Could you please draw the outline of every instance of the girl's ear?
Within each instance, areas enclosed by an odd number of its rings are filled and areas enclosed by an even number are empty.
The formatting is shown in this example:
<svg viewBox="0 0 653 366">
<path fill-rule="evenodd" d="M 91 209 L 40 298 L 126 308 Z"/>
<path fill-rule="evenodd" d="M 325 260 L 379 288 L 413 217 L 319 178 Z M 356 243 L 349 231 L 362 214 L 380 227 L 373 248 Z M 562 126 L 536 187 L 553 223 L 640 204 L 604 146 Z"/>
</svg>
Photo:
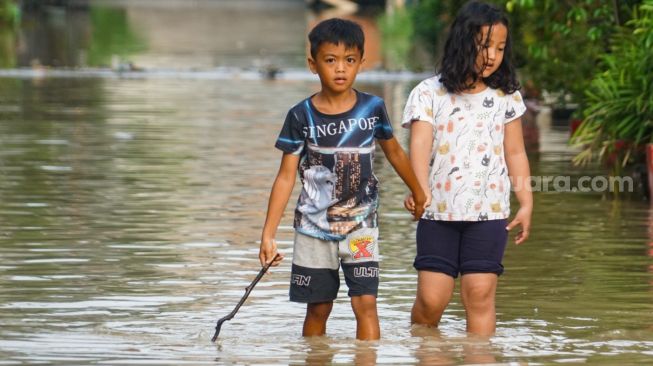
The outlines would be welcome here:
<svg viewBox="0 0 653 366">
<path fill-rule="evenodd" d="M 308 57 L 310 58 L 307 58 L 307 61 L 309 68 L 313 74 L 316 74 L 317 72 L 315 59 L 314 61 L 312 57 Z"/>
</svg>

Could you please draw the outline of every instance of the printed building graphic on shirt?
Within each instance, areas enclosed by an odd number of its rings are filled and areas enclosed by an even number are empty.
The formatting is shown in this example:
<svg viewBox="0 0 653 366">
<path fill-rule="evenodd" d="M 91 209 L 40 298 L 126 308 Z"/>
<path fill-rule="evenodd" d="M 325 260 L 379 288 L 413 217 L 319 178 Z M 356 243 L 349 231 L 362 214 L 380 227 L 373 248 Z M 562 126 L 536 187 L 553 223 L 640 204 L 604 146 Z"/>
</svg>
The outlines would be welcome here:
<svg viewBox="0 0 653 366">
<path fill-rule="evenodd" d="M 382 99 L 368 94 L 357 92 L 357 102 L 350 111 L 336 115 L 325 115 L 316 110 L 308 98 L 291 109 L 276 144 L 283 151 L 301 155 L 299 171 L 302 188 L 295 212 L 294 226 L 298 232 L 325 240 L 341 240 L 349 233 L 360 228 L 377 226 L 376 209 L 378 205 L 378 182 L 373 173 L 375 138 L 387 139 L 392 137 L 392 131 Z"/>
</svg>

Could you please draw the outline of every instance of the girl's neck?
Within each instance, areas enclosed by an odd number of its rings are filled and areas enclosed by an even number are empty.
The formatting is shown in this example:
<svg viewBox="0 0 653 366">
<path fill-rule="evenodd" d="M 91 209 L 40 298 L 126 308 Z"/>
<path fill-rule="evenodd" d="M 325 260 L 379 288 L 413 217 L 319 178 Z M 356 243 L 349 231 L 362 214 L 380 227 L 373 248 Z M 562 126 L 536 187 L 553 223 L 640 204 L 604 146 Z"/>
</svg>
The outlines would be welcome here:
<svg viewBox="0 0 653 366">
<path fill-rule="evenodd" d="M 348 111 L 355 105 L 357 98 L 356 93 L 352 88 L 342 93 L 333 93 L 323 90 L 316 94 L 311 99 L 311 101 L 316 108 L 321 112 L 327 114 L 337 114 Z"/>
<path fill-rule="evenodd" d="M 481 92 L 487 88 L 487 86 L 483 81 L 482 79 L 479 79 L 469 88 L 464 91 L 465 93 L 472 94 L 476 94 Z"/>
</svg>

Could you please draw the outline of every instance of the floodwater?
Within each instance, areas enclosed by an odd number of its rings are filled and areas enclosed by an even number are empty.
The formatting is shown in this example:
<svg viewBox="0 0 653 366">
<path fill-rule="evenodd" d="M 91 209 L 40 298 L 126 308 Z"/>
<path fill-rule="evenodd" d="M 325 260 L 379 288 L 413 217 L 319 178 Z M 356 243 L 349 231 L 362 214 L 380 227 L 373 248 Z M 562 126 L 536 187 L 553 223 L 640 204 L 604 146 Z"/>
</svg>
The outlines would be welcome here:
<svg viewBox="0 0 653 366">
<path fill-rule="evenodd" d="M 651 216 L 648 205 L 630 196 L 616 202 L 599 193 L 536 192 L 532 238 L 525 246 L 509 246 L 498 293 L 498 334 L 487 343 L 465 337 L 464 316 L 458 295 L 443 318 L 441 333 L 411 334 L 409 316 L 415 289 L 413 223 L 400 204 L 406 189 L 380 154 L 376 166 L 381 183 L 380 236 L 383 257 L 379 303 L 383 339 L 377 343 L 356 342 L 354 321 L 343 284 L 324 339 L 302 339 L 301 329 L 304 307 L 287 301 L 292 241 L 292 198 L 278 235 L 279 247 L 288 258 L 261 281 L 234 319 L 224 324 L 217 345 L 209 341 L 216 320 L 231 311 L 258 270 L 258 242 L 269 191 L 281 155 L 272 147 L 287 108 L 317 89 L 314 81 L 278 81 L 64 78 L 24 79 L 0 78 L 1 119 L 0 188 L 0 364 L 74 365 L 79 364 L 372 364 L 447 364 L 484 362 L 536 364 L 554 362 L 622 364 L 653 361 L 653 261 L 649 254 Z M 530 157 L 535 175 L 578 175 L 599 173 L 571 170 L 567 132 L 543 127 L 540 132 L 540 151 Z M 385 97 L 395 123 L 412 82 L 362 83 L 359 88 Z M 396 128 L 404 145 L 407 131 Z"/>
<path fill-rule="evenodd" d="M 304 1 L 275 1 L 275 7 L 254 11 L 258 2 L 226 1 L 228 12 L 214 2 L 200 1 L 179 10 L 179 2 L 116 1 L 112 7 L 72 14 L 48 7 L 50 23 L 33 20 L 21 38 L 28 45 L 19 49 L 9 65 L 100 66 L 112 62 L 114 52 L 129 50 L 121 57 L 146 70 L 122 73 L 109 70 L 84 71 L 3 70 L 0 74 L 0 328 L 0 365 L 288 365 L 372 364 L 435 365 L 485 363 L 535 365 L 561 363 L 614 364 L 652 364 L 653 355 L 653 212 L 638 194 L 624 194 L 619 201 L 602 192 L 536 191 L 531 239 L 525 245 L 508 247 L 497 295 L 498 333 L 488 341 L 466 337 L 463 306 L 457 293 L 438 331 L 410 328 L 409 321 L 416 281 L 413 264 L 415 224 L 401 206 L 406 190 L 381 153 L 377 155 L 376 168 L 381 184 L 380 233 L 382 264 L 379 299 L 382 339 L 378 342 L 356 342 L 354 320 L 343 283 L 324 337 L 304 340 L 301 335 L 304 306 L 287 301 L 292 244 L 292 211 L 299 190 L 294 193 L 276 239 L 287 259 L 263 278 L 234 319 L 224 324 L 217 343 L 210 342 L 216 320 L 230 313 L 259 269 L 258 244 L 269 192 L 281 155 L 273 146 L 287 109 L 319 88 L 313 76 L 305 72 L 283 72 L 278 80 L 266 80 L 256 71 L 271 59 L 293 68 L 303 67 L 304 29 L 316 19 L 306 13 Z M 566 129 L 551 128 L 544 117 L 528 129 L 533 174 L 537 176 L 569 176 L 573 186 L 582 176 L 600 176 L 600 168 L 574 169 Z M 407 144 L 407 132 L 396 126 L 408 93 L 416 81 L 402 76 L 382 81 L 363 72 L 358 88 L 384 97 L 401 143 Z M 34 41 L 53 31 L 91 36 L 70 39 L 63 51 Z M 260 23 L 280 52 L 272 55 L 260 42 L 260 34 L 246 29 Z M 86 29 L 109 31 L 121 49 L 94 47 L 105 39 Z M 209 68 L 241 66 L 249 75 Z M 177 13 L 191 28 L 169 23 Z M 224 22 L 211 22 L 221 15 Z"/>
</svg>

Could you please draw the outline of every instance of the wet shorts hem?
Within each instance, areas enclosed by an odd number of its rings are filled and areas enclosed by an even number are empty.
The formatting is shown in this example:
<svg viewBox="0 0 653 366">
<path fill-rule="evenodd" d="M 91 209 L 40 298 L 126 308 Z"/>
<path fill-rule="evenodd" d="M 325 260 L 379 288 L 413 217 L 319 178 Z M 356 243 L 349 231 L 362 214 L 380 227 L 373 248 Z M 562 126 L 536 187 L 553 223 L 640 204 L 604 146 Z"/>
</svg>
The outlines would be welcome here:
<svg viewBox="0 0 653 366">
<path fill-rule="evenodd" d="M 372 295 L 376 297 L 378 297 L 378 291 L 348 291 L 348 296 L 350 297 L 368 295 Z"/>
<path fill-rule="evenodd" d="M 416 270 L 421 271 L 427 271 L 434 272 L 443 273 L 457 279 L 458 271 L 454 265 L 444 258 L 436 256 L 418 256 L 415 260 L 413 265 Z"/>
<path fill-rule="evenodd" d="M 499 276 L 504 273 L 504 267 L 500 264 L 490 261 L 486 261 L 479 260 L 475 261 L 469 261 L 462 264 L 460 271 L 462 275 L 466 274 L 479 273 L 493 273 Z"/>
<path fill-rule="evenodd" d="M 292 296 L 290 296 L 290 301 L 292 302 L 310 304 L 318 303 L 333 302 L 336 298 L 325 299 L 323 300 L 319 299 L 317 300 L 305 298 L 300 298 Z"/>
</svg>

